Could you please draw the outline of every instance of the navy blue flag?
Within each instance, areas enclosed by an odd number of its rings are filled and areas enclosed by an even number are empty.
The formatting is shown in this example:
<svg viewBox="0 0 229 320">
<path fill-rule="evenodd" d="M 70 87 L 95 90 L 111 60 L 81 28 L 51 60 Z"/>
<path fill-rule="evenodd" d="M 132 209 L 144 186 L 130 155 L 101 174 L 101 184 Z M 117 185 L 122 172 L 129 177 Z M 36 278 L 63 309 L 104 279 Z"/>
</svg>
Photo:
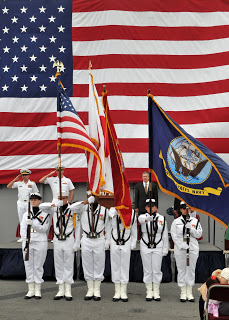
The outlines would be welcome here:
<svg viewBox="0 0 229 320">
<path fill-rule="evenodd" d="M 154 100 L 152 95 L 148 95 L 149 136 L 149 168 L 155 175 L 161 190 L 166 193 L 186 202 L 192 208 L 210 216 L 222 224 L 227 227 L 229 220 L 228 200 L 229 198 L 229 166 L 219 157 L 213 152 L 185 131 L 174 121 L 167 114 Z"/>
</svg>

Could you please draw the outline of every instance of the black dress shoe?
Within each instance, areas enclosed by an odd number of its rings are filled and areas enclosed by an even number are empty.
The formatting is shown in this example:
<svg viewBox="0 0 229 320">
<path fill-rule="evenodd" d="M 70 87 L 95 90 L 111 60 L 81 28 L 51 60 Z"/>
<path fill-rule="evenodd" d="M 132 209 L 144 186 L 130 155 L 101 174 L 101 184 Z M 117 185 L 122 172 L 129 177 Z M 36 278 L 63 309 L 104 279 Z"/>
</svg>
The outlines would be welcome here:
<svg viewBox="0 0 229 320">
<path fill-rule="evenodd" d="M 128 298 L 123 299 L 122 297 L 121 300 L 123 302 L 128 302 Z"/>
<path fill-rule="evenodd" d="M 25 296 L 24 299 L 28 300 L 29 299 L 33 298 L 35 296 Z"/>
<path fill-rule="evenodd" d="M 113 302 L 117 302 L 120 301 L 120 298 L 113 298 L 112 300 Z"/>
<path fill-rule="evenodd" d="M 161 298 L 155 298 L 157 299 L 154 298 L 155 301 L 161 301 Z"/>
<path fill-rule="evenodd" d="M 186 302 L 186 299 L 180 299 L 180 302 Z"/>
<path fill-rule="evenodd" d="M 94 301 L 100 301 L 101 299 L 101 297 L 94 296 Z"/>
<path fill-rule="evenodd" d="M 146 298 L 146 301 L 149 302 L 153 300 L 153 298 Z"/>
<path fill-rule="evenodd" d="M 72 297 L 67 297 L 65 296 L 66 301 L 72 301 Z"/>
<path fill-rule="evenodd" d="M 195 302 L 195 301 L 194 297 L 193 299 L 188 299 L 189 302 Z"/>
<path fill-rule="evenodd" d="M 40 300 L 41 298 L 41 296 L 35 296 L 36 301 L 37 300 Z"/>
<path fill-rule="evenodd" d="M 86 301 L 92 300 L 93 298 L 93 296 L 85 296 L 84 299 Z"/>
<path fill-rule="evenodd" d="M 63 296 L 56 296 L 55 295 L 54 300 L 60 300 L 65 297 Z"/>
</svg>

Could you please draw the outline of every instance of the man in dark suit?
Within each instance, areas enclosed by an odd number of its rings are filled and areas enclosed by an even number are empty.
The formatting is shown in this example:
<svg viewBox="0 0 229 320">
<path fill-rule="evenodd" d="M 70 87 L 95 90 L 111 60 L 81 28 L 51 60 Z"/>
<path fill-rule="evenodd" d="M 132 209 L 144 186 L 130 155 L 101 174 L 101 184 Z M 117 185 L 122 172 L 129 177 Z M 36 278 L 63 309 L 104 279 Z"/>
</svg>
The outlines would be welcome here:
<svg viewBox="0 0 229 320">
<path fill-rule="evenodd" d="M 147 172 L 143 172 L 142 177 L 142 179 L 143 181 L 137 184 L 136 183 L 135 192 L 135 210 L 138 214 L 139 215 L 146 212 L 145 209 L 145 203 L 146 199 L 149 199 L 149 173 Z M 152 183 L 152 199 L 156 199 L 155 200 L 158 208 L 158 191 L 157 184 L 153 183 Z"/>
<path fill-rule="evenodd" d="M 146 212 L 145 207 L 146 198 L 147 199 L 149 199 L 149 172 L 143 172 L 142 177 L 142 179 L 143 181 L 135 185 L 135 210 L 138 215 L 138 216 Z M 152 184 L 152 199 L 156 199 L 155 200 L 158 208 L 158 189 L 157 184 L 153 183 Z M 138 222 L 138 241 L 140 238 L 140 226 Z"/>
</svg>

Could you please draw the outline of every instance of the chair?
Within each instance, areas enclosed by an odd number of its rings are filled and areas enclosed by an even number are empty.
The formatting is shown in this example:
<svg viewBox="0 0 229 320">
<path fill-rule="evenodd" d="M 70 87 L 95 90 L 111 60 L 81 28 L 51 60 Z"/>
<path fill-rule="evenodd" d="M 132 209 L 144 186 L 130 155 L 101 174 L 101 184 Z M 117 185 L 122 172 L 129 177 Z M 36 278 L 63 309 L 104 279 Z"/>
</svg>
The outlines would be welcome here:
<svg viewBox="0 0 229 320">
<path fill-rule="evenodd" d="M 209 320 L 217 319 L 220 320 L 227 320 L 229 319 L 229 315 L 227 316 L 218 315 L 220 316 L 218 317 L 214 317 L 212 314 L 208 313 L 208 307 L 209 299 L 217 300 L 222 302 L 229 302 L 229 284 L 225 285 L 217 284 L 213 284 L 208 290 L 208 292 L 206 301 L 206 305 L 205 310 L 204 319 Z"/>
</svg>

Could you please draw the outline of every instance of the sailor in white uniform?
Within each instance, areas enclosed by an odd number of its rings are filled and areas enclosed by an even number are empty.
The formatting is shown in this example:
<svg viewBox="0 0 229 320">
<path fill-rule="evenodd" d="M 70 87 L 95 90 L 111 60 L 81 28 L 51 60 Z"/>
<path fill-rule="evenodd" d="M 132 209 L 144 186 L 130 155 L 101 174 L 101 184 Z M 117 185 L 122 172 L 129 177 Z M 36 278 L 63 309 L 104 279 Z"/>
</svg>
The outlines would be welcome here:
<svg viewBox="0 0 229 320">
<path fill-rule="evenodd" d="M 25 257 L 25 248 L 27 237 L 27 229 L 29 224 L 31 227 L 31 234 L 29 248 L 29 260 L 24 262 L 26 274 L 26 281 L 28 284 L 28 292 L 25 297 L 25 299 L 29 299 L 35 296 L 36 300 L 41 298 L 41 283 L 45 282 L 42 280 L 43 272 L 43 266 L 46 258 L 48 242 L 47 241 L 47 233 L 49 226 L 49 222 L 50 218 L 49 214 L 41 210 L 39 206 L 42 198 L 39 193 L 32 193 L 30 196 L 31 209 L 30 212 L 30 220 L 28 217 L 28 209 L 24 214 L 21 223 L 21 238 L 23 239 L 22 248 L 24 259 Z"/>
<path fill-rule="evenodd" d="M 129 229 L 125 229 L 117 211 L 115 208 L 110 208 L 109 212 L 109 216 L 111 220 L 111 228 L 110 249 L 111 269 L 112 281 L 115 285 L 115 294 L 112 301 L 116 302 L 121 299 L 124 303 L 128 301 L 127 290 L 127 285 L 129 281 L 129 272 L 131 252 L 136 247 L 137 237 L 137 219 L 136 214 L 134 210 L 132 210 L 131 223 Z"/>
<path fill-rule="evenodd" d="M 162 280 L 162 271 L 161 273 L 162 258 L 168 254 L 168 234 L 167 223 L 164 216 L 157 213 L 157 206 L 154 198 L 151 201 L 151 214 L 150 211 L 150 199 L 147 199 L 145 206 L 147 213 L 139 216 L 139 221 L 141 225 L 142 235 L 140 246 L 140 252 L 142 260 L 144 277 L 143 276 L 143 281 L 146 287 L 146 301 L 152 301 L 153 299 L 160 302 L 160 284 Z"/>
<path fill-rule="evenodd" d="M 82 216 L 80 218 L 81 222 L 82 232 L 83 232 L 81 240 L 82 260 L 83 269 L 84 273 L 84 277 L 87 282 L 88 291 L 84 299 L 89 300 L 93 299 L 98 302 L 101 298 L 100 287 L 102 282 L 104 278 L 105 258 L 105 250 L 109 248 L 109 236 L 108 238 L 110 223 L 108 216 L 108 210 L 102 206 L 97 203 L 97 198 L 93 196 L 89 196 L 87 200 L 83 202 L 74 203 L 72 206 L 74 206 L 74 210 Z"/>
<path fill-rule="evenodd" d="M 45 211 L 49 212 L 53 218 L 54 230 L 54 260 L 55 274 L 57 282 L 56 282 L 59 286 L 58 292 L 54 298 L 54 300 L 61 300 L 64 296 L 67 301 L 72 301 L 71 286 L 74 282 L 73 280 L 74 266 L 74 252 L 80 249 L 80 216 L 75 213 L 74 209 L 74 205 L 68 205 L 68 192 L 62 192 L 62 199 L 52 203 L 45 203 L 41 204 L 40 208 Z M 62 210 L 62 214 L 60 214 L 60 210 Z M 62 224 L 61 221 L 61 215 L 62 217 Z"/>
<path fill-rule="evenodd" d="M 23 215 L 28 209 L 28 205 L 29 199 L 31 193 L 37 193 L 39 192 L 35 182 L 31 181 L 29 178 L 31 171 L 28 169 L 20 169 L 20 174 L 7 185 L 7 188 L 13 188 L 11 189 L 17 188 L 18 190 L 18 194 L 17 209 L 18 213 L 19 223 L 21 223 Z M 19 239 L 18 242 L 22 242 L 22 239 Z M 17 180 L 19 179 L 22 178 L 22 180 L 18 181 Z"/>
<path fill-rule="evenodd" d="M 194 217 L 190 217 L 188 213 L 189 209 L 185 202 L 182 201 L 180 204 L 180 210 L 182 214 L 181 216 L 174 220 L 171 226 L 171 235 L 174 242 L 174 255 L 178 271 L 178 285 L 181 289 L 180 300 L 182 302 L 191 301 L 189 302 L 194 302 L 194 298 L 192 294 L 192 288 L 195 282 L 195 273 L 196 263 L 198 258 L 199 252 L 199 245 L 197 239 L 202 236 L 202 228 L 199 221 Z M 189 265 L 187 265 L 187 260 L 189 260 Z"/>
</svg>

